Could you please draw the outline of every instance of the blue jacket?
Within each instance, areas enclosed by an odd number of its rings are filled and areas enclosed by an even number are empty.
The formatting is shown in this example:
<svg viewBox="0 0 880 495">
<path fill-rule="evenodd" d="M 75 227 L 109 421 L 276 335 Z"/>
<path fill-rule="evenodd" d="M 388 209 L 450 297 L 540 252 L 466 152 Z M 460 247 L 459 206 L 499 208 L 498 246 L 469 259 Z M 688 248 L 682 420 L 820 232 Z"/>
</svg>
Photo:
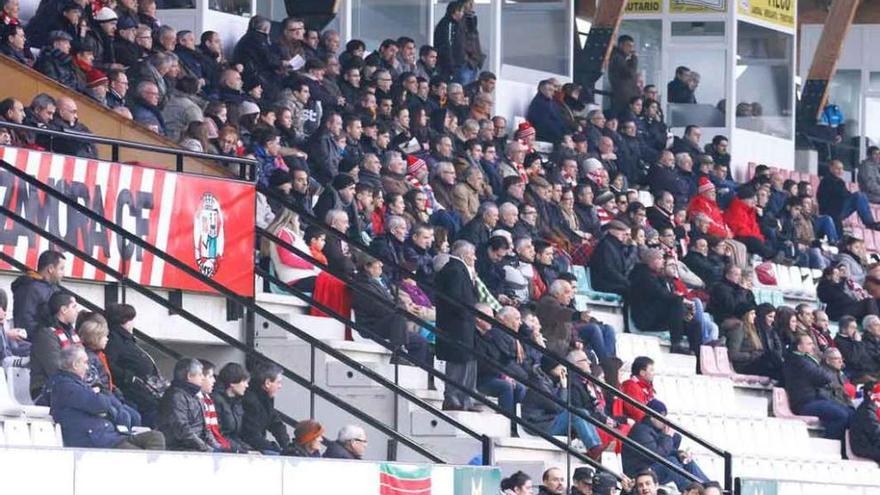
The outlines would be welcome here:
<svg viewBox="0 0 880 495">
<path fill-rule="evenodd" d="M 555 143 L 560 141 L 566 130 L 561 114 L 557 105 L 553 100 L 546 97 L 539 92 L 533 99 L 529 106 L 526 117 L 529 122 L 535 127 L 537 140 L 546 141 Z"/>
<path fill-rule="evenodd" d="M 116 399 L 106 394 L 95 393 L 85 382 L 75 375 L 66 371 L 60 371 L 51 378 L 47 387 L 51 415 L 55 421 L 61 425 L 65 447 L 106 448 L 113 448 L 123 440 L 124 436 L 117 431 L 113 419 L 122 405 Z"/>
<path fill-rule="evenodd" d="M 643 420 L 633 426 L 628 435 L 630 439 L 658 455 L 668 459 L 676 454 L 682 439 L 681 435 L 677 433 L 671 436 L 667 435 L 655 427 L 647 416 Z M 624 445 L 621 452 L 623 469 L 624 473 L 630 476 L 654 464 L 654 460 L 638 452 L 628 445 Z"/>
</svg>

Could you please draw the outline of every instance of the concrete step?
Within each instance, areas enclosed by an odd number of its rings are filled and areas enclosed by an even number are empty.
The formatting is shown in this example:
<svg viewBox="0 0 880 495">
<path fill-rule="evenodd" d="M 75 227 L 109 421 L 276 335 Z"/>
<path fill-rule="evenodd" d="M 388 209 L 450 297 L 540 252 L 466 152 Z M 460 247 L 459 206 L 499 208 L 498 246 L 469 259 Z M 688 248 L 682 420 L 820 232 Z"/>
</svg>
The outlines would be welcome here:
<svg viewBox="0 0 880 495">
<path fill-rule="evenodd" d="M 499 414 L 484 412 L 450 411 L 446 411 L 447 415 L 478 433 L 492 437 L 508 437 L 510 432 L 510 421 L 505 417 Z M 423 410 L 413 410 L 410 414 L 412 436 L 434 436 L 457 437 L 468 436 L 463 432 L 456 429 L 450 424 Z"/>
</svg>

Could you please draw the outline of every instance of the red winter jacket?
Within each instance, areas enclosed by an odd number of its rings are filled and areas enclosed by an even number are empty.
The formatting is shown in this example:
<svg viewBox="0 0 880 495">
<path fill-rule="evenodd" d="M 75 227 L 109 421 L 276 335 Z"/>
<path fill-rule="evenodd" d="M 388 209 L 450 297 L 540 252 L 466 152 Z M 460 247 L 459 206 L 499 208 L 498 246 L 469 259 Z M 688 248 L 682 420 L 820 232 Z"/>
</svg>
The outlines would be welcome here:
<svg viewBox="0 0 880 495">
<path fill-rule="evenodd" d="M 701 195 L 697 195 L 692 198 L 687 210 L 687 214 L 688 218 L 693 219 L 697 213 L 703 213 L 713 221 L 708 230 L 708 234 L 723 239 L 731 238 L 730 230 L 725 221 L 721 210 L 717 203 Z"/>
<path fill-rule="evenodd" d="M 631 398 L 645 405 L 654 398 L 654 391 L 652 383 L 648 382 L 637 377 L 633 376 L 621 384 L 621 391 Z M 641 421 L 645 415 L 643 411 L 628 403 L 624 403 L 623 408 L 623 414 L 637 422 Z"/>
<path fill-rule="evenodd" d="M 724 214 L 724 219 L 735 237 L 754 237 L 764 242 L 764 237 L 761 232 L 757 220 L 756 209 L 747 204 L 739 198 L 735 197 L 730 204 Z"/>
</svg>

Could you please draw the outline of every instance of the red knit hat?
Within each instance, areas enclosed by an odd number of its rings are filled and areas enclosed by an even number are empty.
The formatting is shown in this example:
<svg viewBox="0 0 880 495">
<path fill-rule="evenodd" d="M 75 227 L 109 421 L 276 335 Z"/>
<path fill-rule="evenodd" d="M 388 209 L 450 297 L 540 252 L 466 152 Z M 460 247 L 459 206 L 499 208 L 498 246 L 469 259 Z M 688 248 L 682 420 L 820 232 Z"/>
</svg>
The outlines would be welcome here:
<svg viewBox="0 0 880 495">
<path fill-rule="evenodd" d="M 702 194 L 706 192 L 715 190 L 716 188 L 715 186 L 707 176 L 701 176 L 698 182 L 698 193 Z"/>
<path fill-rule="evenodd" d="M 87 87 L 94 88 L 103 84 L 109 83 L 109 79 L 105 73 L 98 69 L 94 69 L 89 70 L 86 75 L 87 79 Z"/>
<path fill-rule="evenodd" d="M 536 129 L 527 121 L 523 121 L 525 122 L 520 123 L 514 135 L 516 140 L 522 140 L 528 137 L 536 136 Z"/>
<path fill-rule="evenodd" d="M 420 170 L 427 167 L 426 162 L 422 159 L 413 155 L 409 155 L 407 158 L 407 173 L 414 176 L 417 175 Z"/>
</svg>

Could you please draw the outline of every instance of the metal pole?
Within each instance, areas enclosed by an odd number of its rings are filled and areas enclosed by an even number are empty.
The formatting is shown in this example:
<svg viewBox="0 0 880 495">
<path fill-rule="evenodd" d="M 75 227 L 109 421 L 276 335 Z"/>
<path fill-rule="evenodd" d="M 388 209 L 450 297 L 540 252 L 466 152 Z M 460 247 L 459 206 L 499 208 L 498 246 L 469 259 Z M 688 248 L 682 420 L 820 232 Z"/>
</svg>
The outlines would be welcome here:
<svg viewBox="0 0 880 495">
<path fill-rule="evenodd" d="M 732 454 L 726 451 L 723 456 L 724 460 L 724 486 L 725 490 L 729 493 L 733 493 L 734 488 L 733 484 L 732 463 Z"/>
<path fill-rule="evenodd" d="M 482 438 L 482 465 L 486 466 L 490 466 L 494 465 L 494 444 L 492 438 L 488 436 L 484 435 Z"/>
<path fill-rule="evenodd" d="M 315 365 L 316 351 L 314 346 L 310 346 L 310 384 L 315 386 Z M 315 418 L 315 394 L 313 389 L 310 389 L 310 413 L 309 417 L 313 419 Z"/>
</svg>

